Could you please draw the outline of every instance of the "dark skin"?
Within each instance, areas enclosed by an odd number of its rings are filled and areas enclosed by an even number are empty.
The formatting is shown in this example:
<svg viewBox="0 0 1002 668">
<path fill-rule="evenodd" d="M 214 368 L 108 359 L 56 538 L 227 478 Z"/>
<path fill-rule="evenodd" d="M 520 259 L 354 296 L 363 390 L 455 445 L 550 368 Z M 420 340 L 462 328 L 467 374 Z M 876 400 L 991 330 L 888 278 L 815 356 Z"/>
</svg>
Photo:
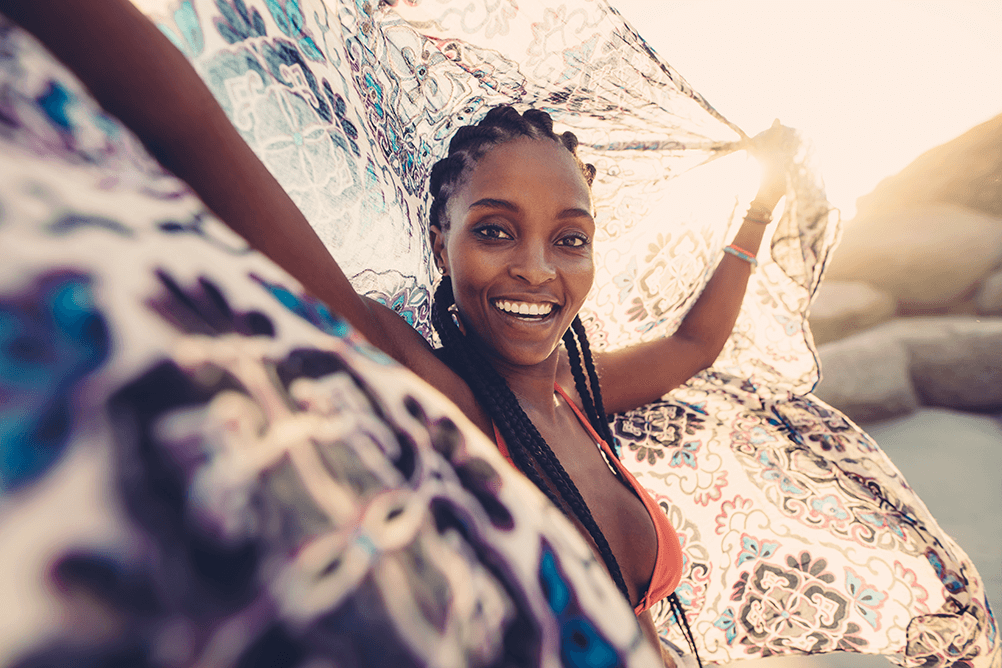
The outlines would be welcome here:
<svg viewBox="0 0 1002 668">
<path fill-rule="evenodd" d="M 378 347 L 449 397 L 476 426 L 493 438 L 492 422 L 465 382 L 437 358 L 426 341 L 393 311 L 358 294 L 300 211 L 244 141 L 184 56 L 127 0 L 0 0 L 0 11 L 33 33 L 85 83 L 98 102 L 130 128 L 159 161 L 187 183 L 219 218 L 292 275 Z M 559 335 L 579 308 L 590 286 L 590 251 L 569 240 L 568 230 L 590 239 L 594 232 L 590 192 L 571 156 L 559 143 L 534 142 L 540 169 L 549 169 L 548 179 L 562 178 L 564 187 L 548 189 L 558 195 L 515 196 L 484 191 L 463 205 L 461 191 L 448 206 L 450 228 L 431 230 L 438 261 L 453 278 L 464 326 L 484 343 L 525 410 L 577 484 L 619 560 L 633 603 L 647 589 L 656 548 L 652 523 L 639 499 L 614 477 L 566 402 L 554 399 L 553 384 L 557 380 L 580 406 L 566 356 L 559 346 Z M 735 324 L 750 272 L 749 263 L 725 254 L 710 281 L 678 330 L 671 337 L 596 356 L 606 408 L 612 414 L 651 403 L 713 363 Z M 456 233 L 477 215 L 506 222 L 512 237 L 530 246 L 510 255 L 503 284 L 489 279 L 480 293 L 454 274 L 463 262 L 482 261 Z M 555 283 L 562 285 L 553 297 L 559 307 L 552 327 L 523 323 L 500 338 L 491 333 L 492 297 L 507 296 L 513 301 L 535 300 Z M 771 210 L 785 192 L 785 182 L 776 150 L 786 129 L 775 126 L 748 145 L 765 157 L 765 176 L 756 200 Z M 745 221 L 733 243 L 755 254 L 766 226 Z M 654 645 L 659 647 L 650 615 L 640 615 L 641 626 Z M 466 179 L 473 184 L 480 167 L 496 152 L 503 159 L 505 146 L 488 153 Z M 503 188 L 510 178 L 498 173 L 493 185 Z M 522 337 L 518 347 L 500 343 Z M 500 285 L 507 293 L 489 292 Z M 493 201 L 470 208 L 484 198 Z M 485 296 L 478 302 L 469 295 Z"/>
</svg>

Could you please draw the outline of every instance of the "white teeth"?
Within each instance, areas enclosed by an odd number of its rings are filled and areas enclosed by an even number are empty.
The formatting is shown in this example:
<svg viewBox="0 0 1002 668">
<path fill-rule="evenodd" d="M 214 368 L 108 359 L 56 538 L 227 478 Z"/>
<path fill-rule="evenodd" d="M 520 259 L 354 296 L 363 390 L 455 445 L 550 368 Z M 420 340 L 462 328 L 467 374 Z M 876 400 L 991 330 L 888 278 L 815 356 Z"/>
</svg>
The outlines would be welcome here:
<svg viewBox="0 0 1002 668">
<path fill-rule="evenodd" d="M 549 303 L 538 303 L 516 302 L 500 300 L 495 302 L 496 306 L 501 310 L 512 314 L 534 316 L 547 316 L 553 309 L 553 304 Z"/>
</svg>

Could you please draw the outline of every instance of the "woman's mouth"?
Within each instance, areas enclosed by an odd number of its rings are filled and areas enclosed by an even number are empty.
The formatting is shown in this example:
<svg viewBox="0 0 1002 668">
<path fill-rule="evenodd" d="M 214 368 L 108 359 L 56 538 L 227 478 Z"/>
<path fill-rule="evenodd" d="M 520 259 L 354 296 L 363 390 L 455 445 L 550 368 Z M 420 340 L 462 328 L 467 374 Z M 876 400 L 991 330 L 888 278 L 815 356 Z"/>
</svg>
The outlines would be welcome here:
<svg viewBox="0 0 1002 668">
<path fill-rule="evenodd" d="M 550 315 L 555 309 L 555 304 L 548 302 L 529 302 L 501 299 L 493 301 L 494 306 L 499 310 L 507 314 L 527 319 L 543 319 Z"/>
</svg>

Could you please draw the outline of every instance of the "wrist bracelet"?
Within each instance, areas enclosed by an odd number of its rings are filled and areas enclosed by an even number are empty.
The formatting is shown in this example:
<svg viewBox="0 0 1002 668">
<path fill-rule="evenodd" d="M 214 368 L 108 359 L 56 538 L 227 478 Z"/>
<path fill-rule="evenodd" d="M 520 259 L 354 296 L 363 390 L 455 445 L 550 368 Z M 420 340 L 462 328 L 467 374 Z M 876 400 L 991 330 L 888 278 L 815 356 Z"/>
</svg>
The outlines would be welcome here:
<svg viewBox="0 0 1002 668">
<path fill-rule="evenodd" d="M 732 255 L 750 264 L 753 271 L 757 267 L 758 262 L 754 255 L 743 249 L 732 244 L 723 248 L 724 252 Z"/>
<path fill-rule="evenodd" d="M 750 204 L 744 219 L 756 223 L 767 224 L 772 221 L 772 210 L 765 205 L 755 201 Z"/>
</svg>

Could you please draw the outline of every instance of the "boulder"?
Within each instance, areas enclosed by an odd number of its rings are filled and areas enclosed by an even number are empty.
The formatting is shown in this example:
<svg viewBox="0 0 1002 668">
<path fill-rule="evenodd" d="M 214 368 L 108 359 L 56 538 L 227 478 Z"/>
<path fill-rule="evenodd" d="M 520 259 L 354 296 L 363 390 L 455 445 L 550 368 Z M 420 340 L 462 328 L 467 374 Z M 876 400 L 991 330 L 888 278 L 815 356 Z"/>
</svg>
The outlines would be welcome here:
<svg viewBox="0 0 1002 668">
<path fill-rule="evenodd" d="M 857 200 L 858 211 L 865 213 L 884 211 L 934 202 L 952 203 L 1002 218 L 1002 120 L 1002 113 L 946 143 L 929 150 L 920 156 L 899 173 L 882 180 L 873 191 Z"/>
<path fill-rule="evenodd" d="M 894 325 L 903 327 L 901 340 L 908 352 L 912 384 L 923 405 L 980 411 L 1002 411 L 1002 318 L 946 317 L 923 317 L 897 320 Z"/>
<path fill-rule="evenodd" d="M 855 333 L 872 327 L 890 319 L 895 315 L 897 305 L 896 301 L 890 294 L 858 281 L 847 281 L 825 280 L 821 284 L 809 313 L 809 321 L 816 345 L 822 344 L 844 338 Z"/>
<path fill-rule="evenodd" d="M 981 318 L 958 316 L 896 318 L 862 333 L 818 347 L 822 378 L 815 394 L 859 422 L 879 420 L 912 411 L 917 404 L 975 411 L 1002 411 L 1002 318 Z"/>
<path fill-rule="evenodd" d="M 828 269 L 827 279 L 864 282 L 893 295 L 904 312 L 945 312 L 958 302 L 968 299 L 980 282 L 994 271 L 1002 257 L 1002 219 L 952 204 L 932 204 L 927 206 L 859 216 L 845 226 L 843 237 Z"/>
<path fill-rule="evenodd" d="M 975 296 L 975 301 L 977 312 L 983 315 L 1002 315 L 1002 271 L 990 275 L 984 280 L 979 287 Z"/>
<path fill-rule="evenodd" d="M 909 369 L 909 357 L 897 331 L 882 326 L 819 347 L 818 352 L 821 366 L 822 380 L 814 392 L 819 398 L 837 408 L 857 422 L 876 421 L 912 412 L 919 404 L 918 397 L 912 385 Z"/>
</svg>

